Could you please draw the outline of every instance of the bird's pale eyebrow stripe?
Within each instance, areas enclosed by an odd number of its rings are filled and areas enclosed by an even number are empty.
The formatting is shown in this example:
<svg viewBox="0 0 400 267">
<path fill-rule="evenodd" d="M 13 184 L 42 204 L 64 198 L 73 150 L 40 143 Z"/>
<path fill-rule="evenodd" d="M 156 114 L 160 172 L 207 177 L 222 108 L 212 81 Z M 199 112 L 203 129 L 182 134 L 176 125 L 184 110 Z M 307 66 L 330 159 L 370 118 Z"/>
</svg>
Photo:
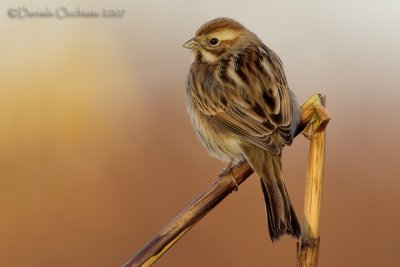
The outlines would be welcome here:
<svg viewBox="0 0 400 267">
<path fill-rule="evenodd" d="M 238 37 L 240 33 L 236 31 L 228 29 L 229 30 L 225 30 L 217 31 L 213 33 L 209 34 L 210 37 L 219 39 L 220 41 L 227 40 L 232 40 Z"/>
</svg>

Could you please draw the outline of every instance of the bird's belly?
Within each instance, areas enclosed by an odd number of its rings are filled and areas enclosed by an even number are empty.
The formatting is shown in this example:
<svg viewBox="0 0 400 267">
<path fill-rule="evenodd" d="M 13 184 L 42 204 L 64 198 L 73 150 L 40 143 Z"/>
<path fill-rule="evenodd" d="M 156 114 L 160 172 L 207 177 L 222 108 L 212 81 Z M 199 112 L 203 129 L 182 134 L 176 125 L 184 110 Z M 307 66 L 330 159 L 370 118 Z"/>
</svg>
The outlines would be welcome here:
<svg viewBox="0 0 400 267">
<path fill-rule="evenodd" d="M 211 123 L 207 121 L 193 119 L 194 127 L 201 141 L 211 155 L 225 162 L 238 161 L 242 159 L 243 155 L 240 146 L 240 139 L 239 139 L 231 134 L 219 131 L 215 129 Z"/>
<path fill-rule="evenodd" d="M 239 144 L 239 140 L 235 138 L 220 135 L 217 133 L 213 136 L 209 136 L 203 139 L 202 141 L 211 155 L 225 162 L 236 161 L 242 159 L 242 153 Z"/>
</svg>

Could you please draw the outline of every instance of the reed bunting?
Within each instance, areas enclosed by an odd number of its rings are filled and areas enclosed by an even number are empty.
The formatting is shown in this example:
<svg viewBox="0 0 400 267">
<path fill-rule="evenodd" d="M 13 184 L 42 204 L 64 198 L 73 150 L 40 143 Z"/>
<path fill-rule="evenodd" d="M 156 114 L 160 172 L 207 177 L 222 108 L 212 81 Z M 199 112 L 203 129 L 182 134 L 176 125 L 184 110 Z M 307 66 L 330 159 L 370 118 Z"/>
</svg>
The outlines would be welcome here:
<svg viewBox="0 0 400 267">
<path fill-rule="evenodd" d="M 299 106 L 288 86 L 281 61 L 278 56 L 261 41 L 256 35 L 234 20 L 229 18 L 217 18 L 206 23 L 198 29 L 195 36 L 184 44 L 185 48 L 191 49 L 193 58 L 186 84 L 186 106 L 196 132 L 203 144 L 211 155 L 231 164 L 245 159 L 260 177 L 261 185 L 265 200 L 269 232 L 272 242 L 278 239 L 285 234 L 289 234 L 299 239 L 301 229 L 283 180 L 282 175 L 281 153 L 284 145 L 290 145 L 300 121 L 300 111 Z"/>
</svg>

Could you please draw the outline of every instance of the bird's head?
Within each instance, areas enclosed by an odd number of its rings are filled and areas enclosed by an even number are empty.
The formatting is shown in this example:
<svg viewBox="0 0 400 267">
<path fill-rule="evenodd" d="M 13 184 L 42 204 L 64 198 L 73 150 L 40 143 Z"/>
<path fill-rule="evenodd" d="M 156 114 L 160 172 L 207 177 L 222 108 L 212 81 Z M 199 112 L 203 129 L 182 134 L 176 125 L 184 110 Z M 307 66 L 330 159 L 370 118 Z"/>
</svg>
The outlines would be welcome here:
<svg viewBox="0 0 400 267">
<path fill-rule="evenodd" d="M 197 31 L 195 37 L 186 42 L 183 46 L 192 50 L 195 59 L 199 59 L 207 63 L 215 63 L 221 56 L 234 50 L 244 45 L 252 38 L 257 38 L 253 33 L 248 30 L 242 25 L 233 19 L 227 18 L 217 18 L 202 25 Z"/>
</svg>

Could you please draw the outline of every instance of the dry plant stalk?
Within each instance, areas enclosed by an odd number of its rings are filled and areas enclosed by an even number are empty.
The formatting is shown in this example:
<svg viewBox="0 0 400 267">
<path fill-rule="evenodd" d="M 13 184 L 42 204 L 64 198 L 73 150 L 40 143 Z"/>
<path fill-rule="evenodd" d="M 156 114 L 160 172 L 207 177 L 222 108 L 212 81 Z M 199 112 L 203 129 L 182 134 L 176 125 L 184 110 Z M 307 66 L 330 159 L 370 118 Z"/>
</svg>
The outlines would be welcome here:
<svg viewBox="0 0 400 267">
<path fill-rule="evenodd" d="M 224 171 L 217 180 L 165 227 L 151 240 L 136 253 L 123 267 L 151 266 L 157 260 L 202 218 L 235 189 L 253 173 L 253 171 L 247 162 L 242 162 L 233 166 L 228 170 Z M 304 130 L 308 131 L 311 126 L 316 129 L 322 126 L 318 124 L 318 112 L 322 113 L 326 112 L 319 103 L 320 95 L 313 95 L 302 107 L 302 122 L 297 132 L 297 134 Z"/>
<path fill-rule="evenodd" d="M 217 180 L 175 218 L 166 226 L 150 241 L 127 262 L 123 267 L 134 266 L 150 266 L 158 259 L 203 217 L 228 195 L 234 190 L 236 190 L 239 185 L 253 173 L 253 171 L 247 163 L 243 162 L 232 167 L 229 172 L 227 171 L 220 175 L 220 178 Z"/>
<path fill-rule="evenodd" d="M 302 235 L 300 240 L 297 244 L 298 258 L 297 265 L 300 267 L 317 267 L 319 244 L 320 240 L 319 233 L 319 223 L 321 204 L 323 174 L 324 168 L 325 146 L 325 128 L 330 119 L 330 116 L 324 108 L 325 104 L 325 97 L 316 97 L 314 98 L 310 98 L 303 106 L 314 106 L 314 114 L 312 119 L 304 131 L 304 135 L 310 140 L 309 156 L 307 170 L 306 185 L 304 205 L 304 219 L 302 227 Z"/>
</svg>

